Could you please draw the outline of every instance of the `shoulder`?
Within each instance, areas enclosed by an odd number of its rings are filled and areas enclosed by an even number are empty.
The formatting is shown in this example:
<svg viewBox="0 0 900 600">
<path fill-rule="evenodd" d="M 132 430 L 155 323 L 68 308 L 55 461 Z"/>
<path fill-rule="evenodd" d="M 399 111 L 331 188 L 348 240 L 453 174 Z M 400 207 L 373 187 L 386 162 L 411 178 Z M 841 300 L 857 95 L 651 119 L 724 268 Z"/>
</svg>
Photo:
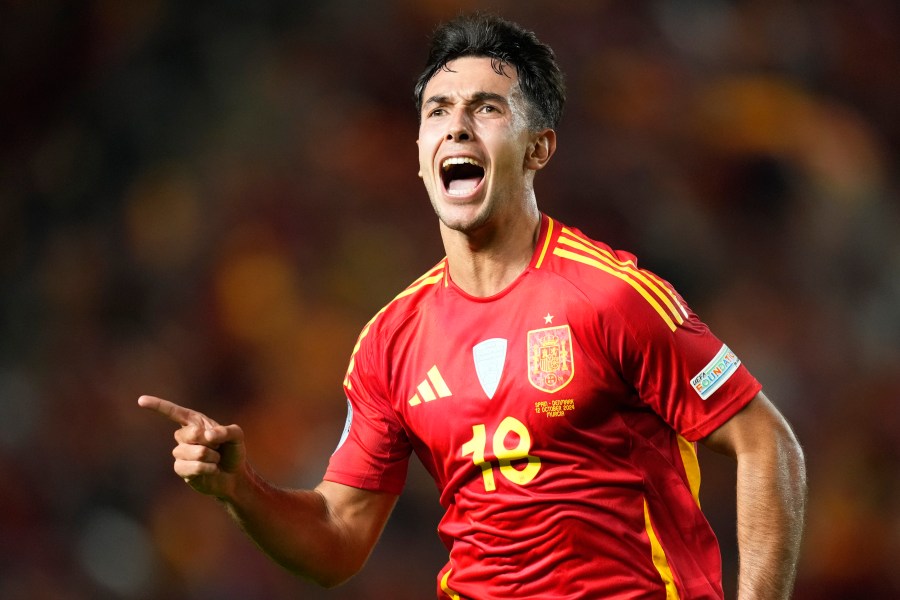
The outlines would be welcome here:
<svg viewBox="0 0 900 600">
<path fill-rule="evenodd" d="M 660 320 L 672 332 L 688 318 L 690 311 L 672 285 L 651 271 L 640 267 L 636 256 L 630 252 L 614 249 L 605 243 L 590 238 L 578 229 L 554 221 L 551 226 L 555 231 L 548 235 L 542 261 L 537 266 L 559 275 L 580 291 L 590 303 L 600 310 L 614 311 L 630 320 L 640 316 Z"/>
<path fill-rule="evenodd" d="M 349 383 L 357 361 L 361 355 L 384 356 L 383 349 L 390 341 L 394 332 L 404 323 L 411 319 L 416 318 L 423 303 L 445 284 L 446 257 L 414 281 L 377 312 L 362 329 L 352 352 L 345 385 Z"/>
<path fill-rule="evenodd" d="M 608 244 L 591 238 L 578 229 L 550 219 L 540 253 L 535 265 L 538 270 L 552 272 L 578 285 L 595 287 L 604 286 L 613 291 L 628 273 L 637 270 L 637 259 L 633 254 L 611 248 Z"/>
<path fill-rule="evenodd" d="M 447 263 L 446 257 L 414 281 L 377 312 L 362 331 L 375 327 L 379 329 L 390 329 L 417 312 L 423 303 L 433 296 L 434 292 L 446 284 L 445 276 Z"/>
</svg>

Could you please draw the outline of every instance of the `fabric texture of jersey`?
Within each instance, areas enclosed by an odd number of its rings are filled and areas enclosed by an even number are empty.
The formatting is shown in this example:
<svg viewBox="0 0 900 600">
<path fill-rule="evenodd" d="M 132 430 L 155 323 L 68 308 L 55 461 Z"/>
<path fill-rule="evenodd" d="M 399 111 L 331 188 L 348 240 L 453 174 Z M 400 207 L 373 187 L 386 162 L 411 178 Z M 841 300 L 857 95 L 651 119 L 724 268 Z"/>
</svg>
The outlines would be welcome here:
<svg viewBox="0 0 900 600">
<path fill-rule="evenodd" d="M 353 352 L 344 387 L 351 406 L 347 429 L 329 464 L 325 479 L 362 489 L 401 493 L 409 459 L 414 451 L 437 483 L 445 513 L 438 532 L 449 551 L 449 561 L 437 576 L 439 598 L 722 598 L 719 544 L 699 507 L 699 471 L 694 443 L 715 430 L 750 401 L 761 388 L 733 353 L 708 330 L 667 282 L 638 267 L 634 257 L 595 241 L 543 215 L 539 240 L 531 265 L 503 292 L 488 298 L 471 297 L 453 284 L 444 260 L 395 298 L 366 325 Z"/>
</svg>

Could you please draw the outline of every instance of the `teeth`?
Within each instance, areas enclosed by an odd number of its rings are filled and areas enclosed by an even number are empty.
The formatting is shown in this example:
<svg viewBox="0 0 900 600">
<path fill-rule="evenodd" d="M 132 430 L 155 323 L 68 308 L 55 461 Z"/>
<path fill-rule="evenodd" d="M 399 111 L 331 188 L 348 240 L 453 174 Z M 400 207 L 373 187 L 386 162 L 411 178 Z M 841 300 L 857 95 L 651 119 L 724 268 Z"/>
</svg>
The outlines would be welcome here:
<svg viewBox="0 0 900 600">
<path fill-rule="evenodd" d="M 472 158 L 466 157 L 452 157 L 444 160 L 441 166 L 442 170 L 448 170 L 452 165 L 469 164 L 479 167 L 482 167 L 481 163 Z"/>
</svg>

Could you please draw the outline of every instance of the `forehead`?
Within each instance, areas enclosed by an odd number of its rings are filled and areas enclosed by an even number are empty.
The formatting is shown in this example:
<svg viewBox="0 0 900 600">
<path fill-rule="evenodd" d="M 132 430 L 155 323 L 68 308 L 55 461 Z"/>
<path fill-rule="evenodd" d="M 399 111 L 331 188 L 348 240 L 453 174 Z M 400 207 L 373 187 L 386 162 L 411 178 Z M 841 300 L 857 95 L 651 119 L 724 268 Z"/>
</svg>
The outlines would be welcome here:
<svg viewBox="0 0 900 600">
<path fill-rule="evenodd" d="M 509 98 L 518 81 L 516 68 L 508 64 L 503 64 L 502 73 L 498 73 L 491 58 L 483 57 L 462 57 L 447 63 L 446 67 L 438 70 L 426 85 L 423 94 L 423 103 L 436 96 L 466 98 L 482 92 L 489 92 Z"/>
</svg>

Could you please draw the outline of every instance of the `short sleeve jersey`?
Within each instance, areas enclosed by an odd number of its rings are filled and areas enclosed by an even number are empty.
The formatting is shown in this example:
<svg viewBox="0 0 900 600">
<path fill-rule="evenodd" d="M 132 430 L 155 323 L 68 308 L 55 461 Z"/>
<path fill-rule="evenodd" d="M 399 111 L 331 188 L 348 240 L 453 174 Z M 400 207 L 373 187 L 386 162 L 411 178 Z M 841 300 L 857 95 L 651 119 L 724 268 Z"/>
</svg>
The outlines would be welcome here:
<svg viewBox="0 0 900 600">
<path fill-rule="evenodd" d="M 350 408 L 344 436 L 331 458 L 325 479 L 364 489 L 401 493 L 410 456 L 414 451 L 437 484 L 445 513 L 438 530 L 449 551 L 449 560 L 437 577 L 438 598 L 722 598 L 721 567 L 718 543 L 699 506 L 699 472 L 694 442 L 713 432 L 750 401 L 761 388 L 732 351 L 711 333 L 667 282 L 639 267 L 633 255 L 612 249 L 544 215 L 531 265 L 507 288 L 491 298 L 472 297 L 453 284 L 444 259 L 380 311 L 361 332 L 344 382 Z"/>
</svg>

